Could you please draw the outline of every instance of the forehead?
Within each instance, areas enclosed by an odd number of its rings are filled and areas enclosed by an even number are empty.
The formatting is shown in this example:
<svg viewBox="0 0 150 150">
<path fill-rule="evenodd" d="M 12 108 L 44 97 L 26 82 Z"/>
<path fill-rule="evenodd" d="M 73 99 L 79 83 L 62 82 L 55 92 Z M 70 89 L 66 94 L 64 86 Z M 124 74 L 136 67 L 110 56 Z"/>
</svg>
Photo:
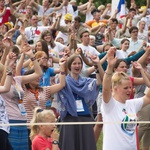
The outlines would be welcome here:
<svg viewBox="0 0 150 150">
<path fill-rule="evenodd" d="M 127 66 L 127 64 L 123 61 L 121 62 L 120 62 L 118 66 L 120 67 L 121 66 Z"/>
<path fill-rule="evenodd" d="M 130 79 L 121 79 L 121 84 L 118 86 L 124 86 L 122 87 L 126 86 L 130 86 L 131 84 L 131 83 Z"/>
<path fill-rule="evenodd" d="M 41 42 L 39 41 L 35 44 L 37 45 L 41 45 Z"/>
<path fill-rule="evenodd" d="M 76 57 L 73 61 L 72 63 L 77 62 L 81 62 L 80 58 L 78 57 Z"/>
<path fill-rule="evenodd" d="M 32 20 L 37 19 L 38 19 L 37 16 L 32 16 Z"/>
</svg>

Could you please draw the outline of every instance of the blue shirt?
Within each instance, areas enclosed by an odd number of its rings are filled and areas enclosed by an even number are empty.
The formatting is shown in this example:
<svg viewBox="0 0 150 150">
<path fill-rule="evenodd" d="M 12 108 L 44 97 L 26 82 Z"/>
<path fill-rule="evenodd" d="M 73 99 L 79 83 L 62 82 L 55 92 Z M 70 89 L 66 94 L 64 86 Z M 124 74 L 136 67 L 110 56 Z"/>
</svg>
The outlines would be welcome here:
<svg viewBox="0 0 150 150">
<path fill-rule="evenodd" d="M 45 71 L 47 72 L 43 72 L 43 75 L 41 79 L 40 80 L 40 86 L 50 86 L 50 76 L 55 76 L 54 69 L 55 68 L 49 68 Z"/>
</svg>

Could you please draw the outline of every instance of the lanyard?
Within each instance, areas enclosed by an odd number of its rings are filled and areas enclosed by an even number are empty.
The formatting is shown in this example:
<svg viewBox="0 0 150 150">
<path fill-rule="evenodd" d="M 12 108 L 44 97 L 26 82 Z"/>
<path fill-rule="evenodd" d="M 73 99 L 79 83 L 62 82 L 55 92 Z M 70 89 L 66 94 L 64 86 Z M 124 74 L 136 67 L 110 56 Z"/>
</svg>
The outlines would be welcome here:
<svg viewBox="0 0 150 150">
<path fill-rule="evenodd" d="M 18 85 L 19 84 L 15 84 L 16 90 L 18 94 L 19 98 L 19 102 L 20 104 L 24 102 L 23 101 L 21 95 L 20 89 Z"/>
<path fill-rule="evenodd" d="M 32 34 L 31 37 L 34 38 L 37 30 L 37 26 L 35 30 L 34 31 L 32 27 L 31 26 L 30 30 Z"/>
<path fill-rule="evenodd" d="M 32 93 L 33 93 L 36 99 L 36 102 L 39 107 L 39 98 L 38 100 L 39 93 L 39 89 L 34 90 L 30 89 L 28 90 Z"/>
</svg>

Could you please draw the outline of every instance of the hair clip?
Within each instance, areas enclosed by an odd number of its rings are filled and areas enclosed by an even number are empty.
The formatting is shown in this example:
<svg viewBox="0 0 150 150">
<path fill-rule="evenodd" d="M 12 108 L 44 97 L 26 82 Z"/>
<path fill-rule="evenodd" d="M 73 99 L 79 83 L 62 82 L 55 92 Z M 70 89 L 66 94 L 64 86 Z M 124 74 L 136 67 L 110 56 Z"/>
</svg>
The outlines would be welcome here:
<svg viewBox="0 0 150 150">
<path fill-rule="evenodd" d="M 38 109 L 37 112 L 38 113 L 43 111 L 43 109 Z"/>
</svg>

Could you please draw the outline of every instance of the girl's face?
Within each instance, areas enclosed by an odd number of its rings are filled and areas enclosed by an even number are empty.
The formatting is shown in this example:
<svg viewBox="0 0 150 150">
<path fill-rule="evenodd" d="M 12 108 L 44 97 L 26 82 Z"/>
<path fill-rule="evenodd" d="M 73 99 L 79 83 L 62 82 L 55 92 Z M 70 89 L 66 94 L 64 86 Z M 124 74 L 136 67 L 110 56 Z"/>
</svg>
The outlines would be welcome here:
<svg viewBox="0 0 150 150">
<path fill-rule="evenodd" d="M 50 42 L 51 40 L 51 35 L 49 33 L 45 35 L 44 38 L 44 39 L 46 42 Z"/>
<path fill-rule="evenodd" d="M 122 50 L 126 51 L 129 47 L 130 42 L 129 41 L 125 41 L 121 46 Z"/>
<path fill-rule="evenodd" d="M 76 59 L 72 62 L 71 67 L 71 72 L 72 74 L 76 74 L 76 75 L 80 74 L 82 68 L 82 64 L 80 58 L 76 57 L 78 58 L 74 58 Z"/>
<path fill-rule="evenodd" d="M 46 138 L 50 137 L 53 131 L 56 130 L 56 125 L 41 125 L 40 128 L 40 130 L 42 133 Z M 55 122 L 55 117 L 51 116 L 47 119 L 48 120 L 44 122 L 56 123 Z"/>
<path fill-rule="evenodd" d="M 120 85 L 115 86 L 115 94 L 117 94 L 120 98 L 121 102 L 123 102 L 123 103 L 130 98 L 131 90 L 131 84 L 130 80 L 122 80 Z"/>
<path fill-rule="evenodd" d="M 110 48 L 112 46 L 108 45 L 106 47 L 105 45 L 104 52 L 107 52 Z"/>
<path fill-rule="evenodd" d="M 117 68 L 114 69 L 115 72 L 122 72 L 127 73 L 127 68 L 128 68 L 126 63 L 122 61 L 122 63 L 121 61 Z"/>
<path fill-rule="evenodd" d="M 143 30 L 145 27 L 145 22 L 144 21 L 140 22 L 139 27 L 139 28 Z"/>
<path fill-rule="evenodd" d="M 47 66 L 48 60 L 48 58 L 46 54 L 43 54 L 41 58 L 40 59 L 40 64 L 43 66 Z"/>
<path fill-rule="evenodd" d="M 42 46 L 41 42 L 37 42 L 36 45 L 35 49 L 37 50 L 35 51 L 42 51 Z"/>
</svg>

